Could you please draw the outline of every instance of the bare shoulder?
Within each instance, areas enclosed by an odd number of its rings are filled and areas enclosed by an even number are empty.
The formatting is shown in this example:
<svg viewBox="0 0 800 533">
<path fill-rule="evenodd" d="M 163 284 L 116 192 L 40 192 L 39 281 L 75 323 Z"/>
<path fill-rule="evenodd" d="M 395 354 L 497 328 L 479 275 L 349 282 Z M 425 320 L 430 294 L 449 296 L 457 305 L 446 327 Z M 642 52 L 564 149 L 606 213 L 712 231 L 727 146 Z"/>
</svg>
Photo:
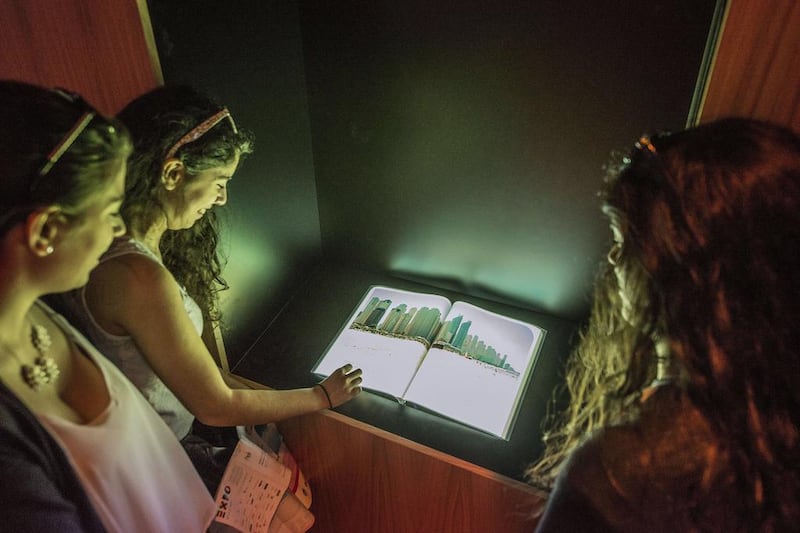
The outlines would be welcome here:
<svg viewBox="0 0 800 533">
<path fill-rule="evenodd" d="M 162 265 L 141 254 L 125 254 L 104 261 L 93 270 L 85 292 L 87 303 L 96 319 L 110 332 L 120 334 L 128 331 L 132 320 L 139 320 L 150 308 L 161 307 L 173 300 L 180 301 L 179 287 L 170 272 Z"/>
<path fill-rule="evenodd" d="M 127 293 L 133 297 L 156 290 L 161 291 L 176 283 L 170 272 L 162 265 L 145 256 L 138 254 L 125 254 L 106 260 L 95 268 L 91 275 L 91 284 L 114 290 L 119 293 Z"/>
</svg>

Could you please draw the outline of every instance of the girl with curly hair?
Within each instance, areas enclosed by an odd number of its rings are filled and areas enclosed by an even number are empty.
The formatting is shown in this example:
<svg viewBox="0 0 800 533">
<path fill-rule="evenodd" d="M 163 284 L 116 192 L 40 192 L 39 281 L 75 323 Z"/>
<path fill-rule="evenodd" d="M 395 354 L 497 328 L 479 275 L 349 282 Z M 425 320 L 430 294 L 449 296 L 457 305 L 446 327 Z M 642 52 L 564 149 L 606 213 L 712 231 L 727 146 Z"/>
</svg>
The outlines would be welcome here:
<svg viewBox="0 0 800 533">
<path fill-rule="evenodd" d="M 143 95 L 128 104 L 117 116 L 131 132 L 135 149 L 128 163 L 128 181 L 121 211 L 129 232 L 115 241 L 94 271 L 85 287 L 61 297 L 67 312 L 132 380 L 180 438 L 213 493 L 225 467 L 224 460 L 207 457 L 211 447 L 191 432 L 195 418 L 208 426 L 227 426 L 264 424 L 342 404 L 360 392 L 361 371 L 346 365 L 314 387 L 294 390 L 276 390 L 233 388 L 227 384 L 201 337 L 204 322 L 219 320 L 216 292 L 225 286 L 217 253 L 218 235 L 214 208 L 227 203 L 227 187 L 242 158 L 252 151 L 252 135 L 238 128 L 228 110 L 186 86 L 163 86 Z"/>
<path fill-rule="evenodd" d="M 763 122 L 731 117 L 674 134 L 641 138 L 630 155 L 609 170 L 603 208 L 615 239 L 596 281 L 591 318 L 567 367 L 568 406 L 546 431 L 544 456 L 527 471 L 531 483 L 553 489 L 536 531 L 792 531 L 800 521 L 800 300 L 800 140 L 792 131 Z"/>
</svg>

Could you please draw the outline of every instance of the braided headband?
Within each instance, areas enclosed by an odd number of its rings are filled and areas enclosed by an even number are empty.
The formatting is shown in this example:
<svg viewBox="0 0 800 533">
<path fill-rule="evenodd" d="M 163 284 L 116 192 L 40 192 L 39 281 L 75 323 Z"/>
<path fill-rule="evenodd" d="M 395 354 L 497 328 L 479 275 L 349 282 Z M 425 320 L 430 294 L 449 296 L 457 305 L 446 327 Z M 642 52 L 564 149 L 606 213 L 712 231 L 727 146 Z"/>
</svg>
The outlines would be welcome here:
<svg viewBox="0 0 800 533">
<path fill-rule="evenodd" d="M 235 123 L 227 108 L 223 109 L 210 117 L 195 127 L 178 140 L 170 149 L 167 153 L 165 159 L 169 159 L 175 156 L 176 152 L 183 146 L 197 140 L 225 118 L 229 120 L 234 133 L 238 133 Z"/>
<path fill-rule="evenodd" d="M 66 133 L 62 139 L 53 149 L 47 157 L 45 162 L 38 172 L 38 177 L 43 177 L 50 171 L 53 166 L 71 146 L 77 138 L 85 129 L 96 114 L 91 111 L 85 111 L 79 118 L 70 130 Z"/>
</svg>

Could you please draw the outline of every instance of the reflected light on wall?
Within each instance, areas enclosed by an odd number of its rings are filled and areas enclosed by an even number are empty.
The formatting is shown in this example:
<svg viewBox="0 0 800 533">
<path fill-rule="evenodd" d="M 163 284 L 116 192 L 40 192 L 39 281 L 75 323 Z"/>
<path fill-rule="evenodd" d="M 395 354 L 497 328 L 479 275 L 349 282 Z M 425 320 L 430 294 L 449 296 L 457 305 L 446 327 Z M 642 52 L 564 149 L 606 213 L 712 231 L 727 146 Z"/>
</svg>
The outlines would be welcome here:
<svg viewBox="0 0 800 533">
<path fill-rule="evenodd" d="M 557 306 L 564 298 L 563 290 L 573 285 L 563 280 L 566 270 L 558 267 L 560 258 L 544 258 L 534 263 L 524 253 L 516 258 L 505 255 L 497 262 L 487 261 L 485 257 L 493 255 L 491 250 L 476 250 L 452 241 L 448 243 L 418 241 L 407 247 L 403 247 L 391 258 L 390 270 L 397 275 L 427 282 L 464 293 L 545 311 Z M 572 280 L 573 284 L 584 283 L 584 280 Z M 541 280 L 560 280 L 549 284 Z"/>
<path fill-rule="evenodd" d="M 235 324 L 239 318 L 245 318 L 258 311 L 249 307 L 257 307 L 260 302 L 252 298 L 252 288 L 263 286 L 265 280 L 281 278 L 282 264 L 279 251 L 264 245 L 263 240 L 257 240 L 256 246 L 253 239 L 247 237 L 253 234 L 249 228 L 237 228 L 235 234 L 228 232 L 225 241 L 225 249 L 231 250 L 228 254 L 228 260 L 223 272 L 223 276 L 230 286 L 229 290 L 223 291 L 220 295 L 220 301 L 225 322 L 231 324 Z"/>
</svg>

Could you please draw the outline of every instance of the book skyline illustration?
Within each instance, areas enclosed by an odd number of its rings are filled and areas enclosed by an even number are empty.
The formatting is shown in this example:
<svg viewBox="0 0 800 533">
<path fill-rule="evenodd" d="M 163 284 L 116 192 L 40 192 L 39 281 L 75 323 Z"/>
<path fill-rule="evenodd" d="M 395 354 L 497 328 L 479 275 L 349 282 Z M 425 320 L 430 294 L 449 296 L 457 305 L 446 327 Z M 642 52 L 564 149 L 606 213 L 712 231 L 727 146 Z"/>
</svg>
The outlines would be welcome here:
<svg viewBox="0 0 800 533">
<path fill-rule="evenodd" d="M 362 311 L 358 313 L 352 323 L 350 328 L 393 337 L 415 340 L 422 343 L 427 347 L 443 349 L 497 368 L 518 378 L 519 374 L 507 361 L 509 355 L 498 353 L 494 347 L 483 340 L 476 334 L 471 334 L 472 321 L 465 321 L 462 314 L 442 323 L 441 310 L 423 306 L 419 308 L 413 307 L 409 309 L 407 304 L 402 303 L 392 307 L 392 300 L 373 296 Z"/>
</svg>

